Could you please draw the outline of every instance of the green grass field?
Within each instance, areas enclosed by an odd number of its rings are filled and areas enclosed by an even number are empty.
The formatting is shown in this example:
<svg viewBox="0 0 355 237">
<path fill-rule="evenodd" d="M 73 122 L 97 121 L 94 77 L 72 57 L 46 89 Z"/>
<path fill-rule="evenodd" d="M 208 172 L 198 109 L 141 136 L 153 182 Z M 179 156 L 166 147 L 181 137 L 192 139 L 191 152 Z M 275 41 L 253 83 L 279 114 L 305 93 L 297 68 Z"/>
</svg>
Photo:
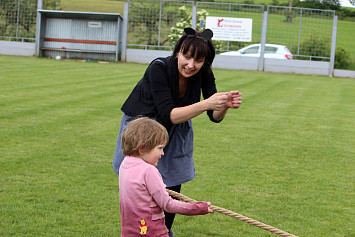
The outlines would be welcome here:
<svg viewBox="0 0 355 237">
<path fill-rule="evenodd" d="M 206 114 L 193 119 L 195 134 L 195 148 L 194 153 L 197 176 L 195 180 L 183 185 L 182 193 L 196 200 L 204 200 L 298 236 L 341 237 L 355 236 L 355 188 L 354 183 L 355 157 L 355 81 L 351 79 L 304 75 L 225 70 L 215 69 L 218 91 L 240 90 L 244 96 L 241 109 L 230 111 L 223 122 L 219 124 L 210 123 Z M 112 171 L 111 163 L 122 112 L 120 107 L 136 83 L 142 76 L 147 65 L 128 63 L 104 63 L 69 61 L 57 61 L 52 59 L 8 56 L 0 56 L 1 71 L 0 78 L 0 236 L 119 236 L 120 229 L 118 176 Z M 210 215 L 193 217 L 177 216 L 174 226 L 176 236 L 186 237 L 197 236 L 276 236 L 271 233 L 228 216 L 217 213 Z"/>
<path fill-rule="evenodd" d="M 101 1 L 93 0 L 61 0 L 61 2 L 60 6 L 62 10 L 71 11 L 95 12 L 117 13 L 123 14 L 124 5 L 124 1 L 108 0 L 99 0 Z"/>
</svg>

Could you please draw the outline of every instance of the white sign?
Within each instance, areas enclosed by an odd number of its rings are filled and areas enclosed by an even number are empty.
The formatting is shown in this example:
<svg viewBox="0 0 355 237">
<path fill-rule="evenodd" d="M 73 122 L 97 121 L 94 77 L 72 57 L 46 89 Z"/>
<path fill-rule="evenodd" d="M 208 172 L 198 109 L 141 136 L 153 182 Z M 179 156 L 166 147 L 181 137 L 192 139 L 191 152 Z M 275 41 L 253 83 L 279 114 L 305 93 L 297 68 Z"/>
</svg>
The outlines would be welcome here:
<svg viewBox="0 0 355 237">
<path fill-rule="evenodd" d="M 88 23 L 88 27 L 93 28 L 101 28 L 102 26 L 102 22 L 98 22 L 90 21 Z"/>
<path fill-rule="evenodd" d="M 213 40 L 239 41 L 246 42 L 252 42 L 252 19 L 244 18 L 217 17 L 212 17 L 206 16 L 206 28 L 213 30 Z"/>
</svg>

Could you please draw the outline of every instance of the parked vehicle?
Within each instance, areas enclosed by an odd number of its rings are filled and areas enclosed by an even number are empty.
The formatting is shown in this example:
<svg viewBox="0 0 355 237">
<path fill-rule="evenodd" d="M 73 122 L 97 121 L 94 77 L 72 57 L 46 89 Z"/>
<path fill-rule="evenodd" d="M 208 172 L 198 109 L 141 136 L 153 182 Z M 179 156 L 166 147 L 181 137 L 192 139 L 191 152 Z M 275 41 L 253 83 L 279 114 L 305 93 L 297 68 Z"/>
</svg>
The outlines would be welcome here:
<svg viewBox="0 0 355 237">
<path fill-rule="evenodd" d="M 292 59 L 293 57 L 292 53 L 290 51 L 287 47 L 283 45 L 271 44 L 265 44 L 264 58 L 281 59 Z M 236 56 L 241 56 L 256 57 L 260 57 L 260 48 L 261 44 L 254 44 L 247 46 L 237 51 L 231 51 L 222 53 L 219 55 Z"/>
</svg>

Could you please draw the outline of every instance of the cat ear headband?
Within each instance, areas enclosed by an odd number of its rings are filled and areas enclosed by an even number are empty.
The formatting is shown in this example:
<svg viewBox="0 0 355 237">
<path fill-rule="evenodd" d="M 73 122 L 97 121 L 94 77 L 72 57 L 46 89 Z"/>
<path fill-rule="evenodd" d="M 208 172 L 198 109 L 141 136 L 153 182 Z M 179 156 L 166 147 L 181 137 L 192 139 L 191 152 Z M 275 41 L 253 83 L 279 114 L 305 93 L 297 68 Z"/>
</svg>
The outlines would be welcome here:
<svg viewBox="0 0 355 237">
<path fill-rule="evenodd" d="M 187 37 L 195 37 L 204 41 L 204 42 L 208 43 L 208 39 L 209 40 L 213 37 L 213 33 L 212 30 L 208 29 L 205 29 L 202 33 L 201 35 L 197 35 L 194 29 L 190 28 L 185 28 L 184 31 L 187 35 Z"/>
</svg>

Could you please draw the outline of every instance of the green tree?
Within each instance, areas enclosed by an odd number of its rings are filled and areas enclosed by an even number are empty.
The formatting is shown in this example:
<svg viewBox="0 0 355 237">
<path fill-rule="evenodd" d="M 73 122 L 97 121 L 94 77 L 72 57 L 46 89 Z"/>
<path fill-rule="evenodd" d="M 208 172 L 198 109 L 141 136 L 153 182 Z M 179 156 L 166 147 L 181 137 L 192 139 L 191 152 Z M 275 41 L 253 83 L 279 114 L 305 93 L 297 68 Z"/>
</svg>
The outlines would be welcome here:
<svg viewBox="0 0 355 237">
<path fill-rule="evenodd" d="M 43 0 L 43 9 L 50 10 L 59 10 L 61 9 L 60 4 L 61 0 Z"/>
<path fill-rule="evenodd" d="M 184 31 L 184 28 L 193 26 L 192 25 L 192 11 L 188 10 L 187 10 L 186 6 L 181 6 L 178 10 L 178 18 L 177 22 L 174 26 L 170 28 L 170 33 L 168 36 L 171 45 L 175 45 L 179 38 L 183 35 Z M 196 24 L 196 30 L 202 31 L 201 30 L 205 29 L 205 27 L 206 17 L 210 14 L 205 10 L 203 9 L 197 12 L 197 20 L 198 24 Z"/>
</svg>

